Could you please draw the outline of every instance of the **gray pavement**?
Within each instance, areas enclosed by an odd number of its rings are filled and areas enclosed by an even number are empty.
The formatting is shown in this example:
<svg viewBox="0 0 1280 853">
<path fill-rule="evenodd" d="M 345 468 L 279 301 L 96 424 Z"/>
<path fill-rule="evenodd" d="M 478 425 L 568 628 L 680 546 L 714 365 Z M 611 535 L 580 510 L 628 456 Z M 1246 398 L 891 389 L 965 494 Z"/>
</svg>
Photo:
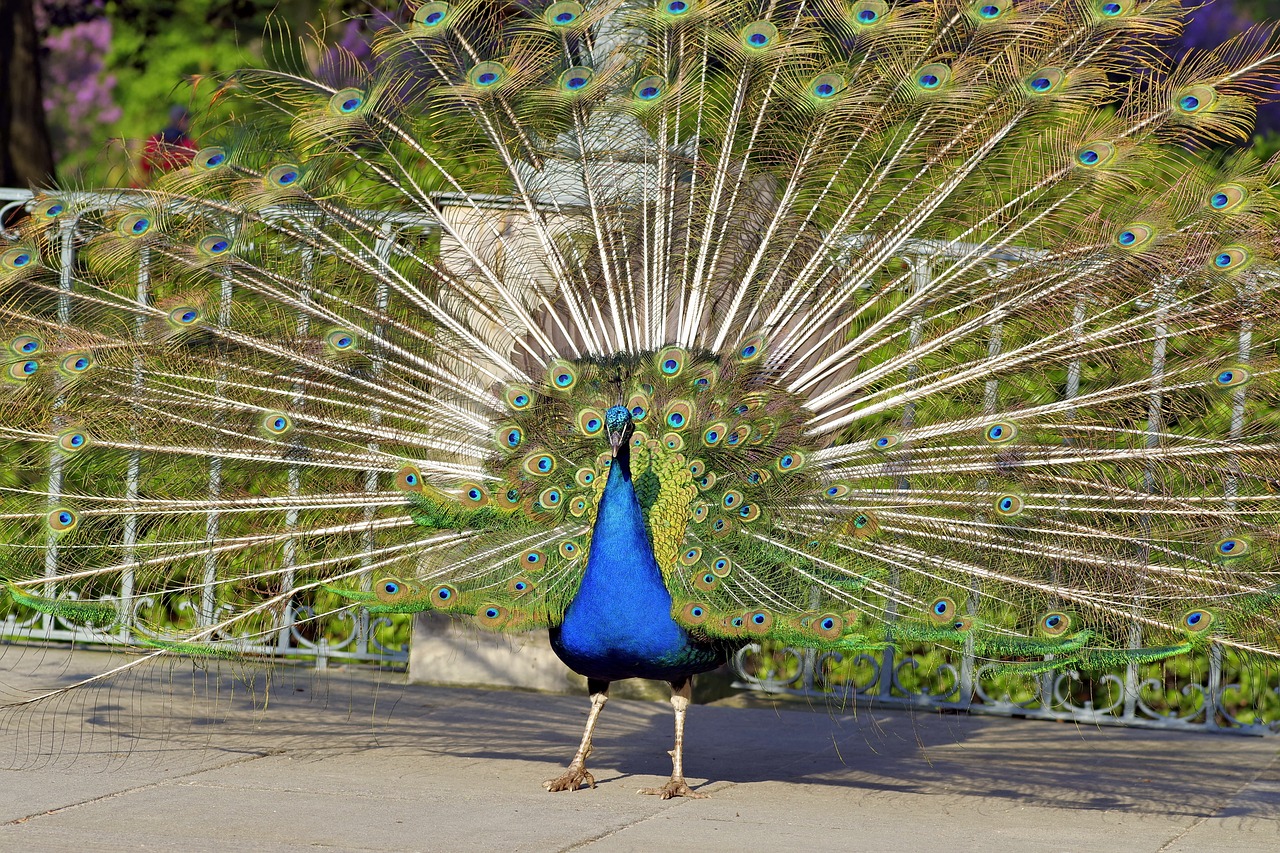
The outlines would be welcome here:
<svg viewBox="0 0 1280 853">
<path fill-rule="evenodd" d="M 949 851 L 1280 851 L 1280 740 L 1198 735 L 897 711 L 852 711 L 821 704 L 750 708 L 697 705 L 690 710 L 687 753 L 690 781 L 711 799 L 662 801 L 635 792 L 661 782 L 669 771 L 671 716 L 668 704 L 614 699 L 604 710 L 590 762 L 598 789 L 547 795 L 539 784 L 562 769 L 576 745 L 587 706 L 586 698 L 402 684 L 400 675 L 341 672 L 321 681 L 301 670 L 244 684 L 178 666 L 67 699 L 1 722 L 0 761 L 15 757 L 26 769 L 0 771 L 0 850 L 441 850 L 839 850 L 889 851 L 944 847 Z M 33 655 L 0 655 L 4 693 L 100 670 L 99 655 Z"/>
</svg>

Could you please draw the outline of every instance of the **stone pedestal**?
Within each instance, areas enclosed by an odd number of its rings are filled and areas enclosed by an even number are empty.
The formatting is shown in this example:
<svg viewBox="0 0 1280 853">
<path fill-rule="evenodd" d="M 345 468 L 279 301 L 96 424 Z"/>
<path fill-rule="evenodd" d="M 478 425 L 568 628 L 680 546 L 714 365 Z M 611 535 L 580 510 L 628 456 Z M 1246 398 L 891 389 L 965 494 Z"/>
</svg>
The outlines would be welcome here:
<svg viewBox="0 0 1280 853">
<path fill-rule="evenodd" d="M 428 612 L 416 614 L 409 663 L 410 682 L 486 688 L 511 688 L 555 693 L 586 694 L 586 679 L 568 669 L 552 651 L 546 630 L 510 635 L 485 631 L 465 620 Z M 671 692 L 665 683 L 635 678 L 611 684 L 610 693 L 612 697 L 668 701 Z M 726 668 L 695 677 L 694 702 L 707 702 L 732 694 L 731 677 Z"/>
<path fill-rule="evenodd" d="M 460 686 L 507 687 L 562 693 L 585 692 L 585 680 L 568 670 L 551 649 L 546 630 L 541 630 L 520 634 L 499 634 L 483 630 L 464 620 L 427 612 L 415 617 L 409 664 L 410 681 Z"/>
</svg>

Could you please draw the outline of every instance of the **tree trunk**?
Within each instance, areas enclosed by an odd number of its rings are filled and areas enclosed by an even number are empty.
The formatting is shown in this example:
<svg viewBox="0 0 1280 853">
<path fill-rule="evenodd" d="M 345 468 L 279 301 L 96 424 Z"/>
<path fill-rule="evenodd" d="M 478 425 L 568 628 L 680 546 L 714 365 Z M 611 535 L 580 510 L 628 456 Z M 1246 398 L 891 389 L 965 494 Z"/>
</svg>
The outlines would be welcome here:
<svg viewBox="0 0 1280 853">
<path fill-rule="evenodd" d="M 40 68 L 39 41 L 30 0 L 0 0 L 0 186 L 25 188 L 51 186 L 55 179 L 54 162 L 49 134 L 44 115 Z"/>
</svg>

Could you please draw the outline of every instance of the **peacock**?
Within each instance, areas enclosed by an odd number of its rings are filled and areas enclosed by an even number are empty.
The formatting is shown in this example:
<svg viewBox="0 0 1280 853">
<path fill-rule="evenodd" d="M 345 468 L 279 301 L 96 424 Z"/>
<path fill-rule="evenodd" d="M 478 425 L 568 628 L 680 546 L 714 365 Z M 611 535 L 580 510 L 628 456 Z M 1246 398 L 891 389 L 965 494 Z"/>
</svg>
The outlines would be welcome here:
<svg viewBox="0 0 1280 853">
<path fill-rule="evenodd" d="M 0 569 L 10 604 L 108 629 L 129 623 L 137 654 L 111 669 L 23 701 L 37 704 L 169 657 L 236 657 L 238 639 L 272 634 L 301 594 L 342 612 L 450 614 L 497 632 L 545 631 L 562 662 L 587 679 L 591 707 L 579 749 L 550 792 L 596 786 L 586 763 L 611 682 L 635 677 L 669 682 L 675 721 L 672 778 L 650 795 L 700 797 L 684 780 L 683 739 L 692 678 L 762 640 L 855 656 L 901 643 L 963 648 L 1019 674 L 1145 664 L 1219 648 L 1280 670 L 1279 158 L 1262 163 L 1241 147 L 1280 76 L 1280 38 L 1264 27 L 1172 64 L 1165 51 L 1186 16 L 1178 0 L 431 0 L 377 32 L 371 61 L 283 39 L 272 69 L 236 71 L 218 82 L 221 121 L 189 164 L 138 190 L 39 192 L 1 247 L 3 540 Z"/>
</svg>

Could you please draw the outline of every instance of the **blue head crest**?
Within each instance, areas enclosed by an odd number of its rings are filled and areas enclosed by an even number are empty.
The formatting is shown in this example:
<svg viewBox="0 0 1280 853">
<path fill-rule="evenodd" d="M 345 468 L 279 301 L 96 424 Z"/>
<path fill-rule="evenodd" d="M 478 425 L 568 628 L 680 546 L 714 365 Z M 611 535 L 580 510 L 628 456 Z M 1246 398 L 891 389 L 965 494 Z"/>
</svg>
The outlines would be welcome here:
<svg viewBox="0 0 1280 853">
<path fill-rule="evenodd" d="M 618 405 L 609 408 L 606 413 L 605 419 L 608 432 L 613 433 L 621 433 L 632 421 L 632 415 L 630 411 L 626 406 Z"/>
<path fill-rule="evenodd" d="M 605 422 L 611 446 L 615 451 L 627 442 L 633 429 L 633 420 L 631 412 L 626 406 L 616 405 L 608 409 L 605 415 Z"/>
</svg>

